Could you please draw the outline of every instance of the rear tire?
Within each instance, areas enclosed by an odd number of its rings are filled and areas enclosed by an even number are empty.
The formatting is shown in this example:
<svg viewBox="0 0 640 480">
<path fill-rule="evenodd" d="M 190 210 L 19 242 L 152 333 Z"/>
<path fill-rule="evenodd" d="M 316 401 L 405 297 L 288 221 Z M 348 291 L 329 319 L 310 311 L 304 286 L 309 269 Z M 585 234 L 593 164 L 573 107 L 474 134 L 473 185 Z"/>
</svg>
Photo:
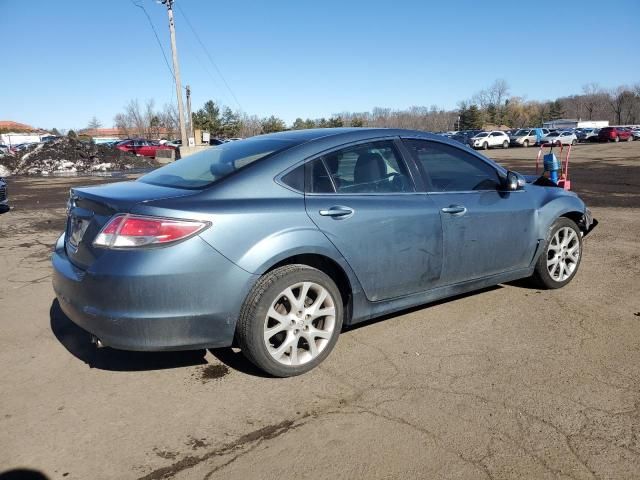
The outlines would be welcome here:
<svg viewBox="0 0 640 480">
<path fill-rule="evenodd" d="M 619 138 L 617 135 L 614 139 L 614 142 L 617 143 L 619 142 Z"/>
<path fill-rule="evenodd" d="M 531 280 L 539 287 L 543 289 L 555 289 L 563 287 L 573 279 L 578 270 L 582 256 L 582 235 L 577 224 L 567 217 L 560 217 L 552 225 L 545 243 L 544 249 L 537 262 Z"/>
<path fill-rule="evenodd" d="M 260 369 L 275 377 L 289 377 L 305 373 L 320 364 L 329 354 L 337 342 L 343 324 L 343 307 L 342 298 L 336 285 L 330 277 L 320 270 L 304 265 L 287 265 L 267 273 L 260 278 L 246 299 L 241 311 L 236 330 L 236 337 L 243 354 Z"/>
<path fill-rule="evenodd" d="M 574 138 L 574 140 L 572 140 L 571 145 L 574 146 L 575 146 L 577 142 Z"/>
<path fill-rule="evenodd" d="M 627 142 L 629 142 L 633 141 L 633 136 L 630 136 L 627 138 Z"/>
</svg>

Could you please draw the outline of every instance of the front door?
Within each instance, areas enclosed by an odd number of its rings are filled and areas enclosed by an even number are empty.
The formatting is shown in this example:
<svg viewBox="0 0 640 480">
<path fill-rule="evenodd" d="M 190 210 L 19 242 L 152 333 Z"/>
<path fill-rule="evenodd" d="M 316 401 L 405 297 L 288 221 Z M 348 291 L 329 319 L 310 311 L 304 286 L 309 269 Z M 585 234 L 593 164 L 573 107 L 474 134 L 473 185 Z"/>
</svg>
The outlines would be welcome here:
<svg viewBox="0 0 640 480">
<path fill-rule="evenodd" d="M 439 284 L 442 266 L 442 232 L 440 214 L 433 200 L 423 193 L 416 193 L 412 179 L 392 140 L 358 144 L 332 152 L 308 163 L 306 167 L 305 196 L 307 213 L 316 225 L 335 246 L 353 269 L 369 300 L 378 301 L 427 290 Z"/>
<path fill-rule="evenodd" d="M 440 212 L 444 238 L 442 284 L 452 284 L 489 276 L 512 270 L 526 268 L 531 262 L 537 243 L 534 227 L 535 206 L 532 199 L 525 190 L 509 192 L 501 191 L 502 182 L 495 167 L 477 156 L 460 148 L 438 142 L 422 140 L 405 140 L 406 145 L 417 161 L 426 180 L 430 197 Z"/>
</svg>

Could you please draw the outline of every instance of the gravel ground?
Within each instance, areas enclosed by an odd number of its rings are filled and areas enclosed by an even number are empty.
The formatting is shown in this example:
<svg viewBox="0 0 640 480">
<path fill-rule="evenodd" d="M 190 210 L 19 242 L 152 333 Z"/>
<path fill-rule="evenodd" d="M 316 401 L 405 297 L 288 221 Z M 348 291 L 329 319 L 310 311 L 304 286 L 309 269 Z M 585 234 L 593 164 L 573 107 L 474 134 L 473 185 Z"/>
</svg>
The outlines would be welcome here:
<svg viewBox="0 0 640 480">
<path fill-rule="evenodd" d="M 573 152 L 572 177 L 575 189 L 586 198 L 600 224 L 587 239 L 580 273 L 564 290 L 540 291 L 516 282 L 418 308 L 344 332 L 331 356 L 310 374 L 290 379 L 266 379 L 232 349 L 157 354 L 96 350 L 88 343 L 88 335 L 73 325 L 57 308 L 50 284 L 49 251 L 63 224 L 68 186 L 106 181 L 100 178 L 10 178 L 12 210 L 0 216 L 0 319 L 0 472 L 21 467 L 39 471 L 49 479 L 324 478 L 428 478 L 511 479 L 516 478 L 613 479 L 640 478 L 640 215 L 640 142 L 627 144 L 577 146 Z M 524 174 L 532 170 L 536 149 L 489 150 L 489 155 Z"/>
</svg>

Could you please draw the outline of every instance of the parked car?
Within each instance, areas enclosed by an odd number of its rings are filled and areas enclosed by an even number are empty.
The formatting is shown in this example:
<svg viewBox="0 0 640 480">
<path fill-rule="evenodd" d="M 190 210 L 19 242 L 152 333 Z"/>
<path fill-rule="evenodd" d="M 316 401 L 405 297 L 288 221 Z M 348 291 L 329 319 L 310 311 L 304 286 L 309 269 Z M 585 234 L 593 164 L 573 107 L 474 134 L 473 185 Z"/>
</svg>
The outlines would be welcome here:
<svg viewBox="0 0 640 480">
<path fill-rule="evenodd" d="M 155 158 L 158 150 L 172 150 L 176 149 L 168 144 L 161 145 L 148 140 L 140 139 L 128 139 L 120 142 L 116 144 L 116 148 L 120 150 L 133 153 L 137 155 Z"/>
<path fill-rule="evenodd" d="M 226 141 L 216 138 L 210 138 L 209 143 L 209 145 L 214 146 L 223 144 Z"/>
<path fill-rule="evenodd" d="M 486 132 L 482 132 L 471 138 L 471 146 L 474 148 L 480 148 L 485 149 L 496 147 L 509 148 L 510 140 L 508 136 L 504 131 L 497 131 Z"/>
<path fill-rule="evenodd" d="M 634 140 L 640 140 L 640 129 L 636 129 L 632 130 L 632 133 Z"/>
<path fill-rule="evenodd" d="M 536 131 L 536 129 L 532 128 L 518 129 L 514 134 L 510 136 L 510 144 L 514 146 L 519 146 L 528 147 L 531 145 L 536 145 L 538 137 Z M 548 129 L 542 129 L 543 136 L 549 133 Z"/>
<path fill-rule="evenodd" d="M 458 132 L 454 135 L 449 138 L 465 145 L 470 145 L 470 139 L 478 134 L 482 132 L 482 130 L 466 130 Z"/>
<path fill-rule="evenodd" d="M 542 138 L 541 143 L 549 143 L 559 145 L 576 145 L 577 141 L 577 137 L 573 132 L 569 131 L 556 131 L 548 134 Z"/>
<path fill-rule="evenodd" d="M 58 239 L 52 256 L 54 289 L 60 306 L 70 319 L 92 334 L 97 344 L 125 350 L 173 350 L 239 346 L 246 357 L 269 374 L 284 377 L 304 373 L 323 361 L 334 346 L 343 327 L 471 290 L 530 276 L 542 288 L 562 288 L 576 276 L 582 256 L 583 238 L 596 223 L 580 198 L 542 177 L 534 182 L 451 140 L 424 132 L 389 129 L 354 128 L 297 130 L 259 136 L 210 148 L 153 171 L 135 181 L 70 189 L 66 230 Z"/>
<path fill-rule="evenodd" d="M 598 140 L 602 142 L 605 141 L 612 141 L 616 142 L 623 141 L 633 141 L 633 136 L 630 130 L 622 127 L 603 127 L 598 134 Z"/>
<path fill-rule="evenodd" d="M 0 177 L 0 209 L 6 209 L 8 206 L 8 193 L 6 181 L 5 182 L 4 178 Z"/>
<path fill-rule="evenodd" d="M 599 129 L 595 128 L 584 128 L 576 130 L 576 135 L 579 142 L 587 142 L 591 141 L 598 136 Z"/>
</svg>

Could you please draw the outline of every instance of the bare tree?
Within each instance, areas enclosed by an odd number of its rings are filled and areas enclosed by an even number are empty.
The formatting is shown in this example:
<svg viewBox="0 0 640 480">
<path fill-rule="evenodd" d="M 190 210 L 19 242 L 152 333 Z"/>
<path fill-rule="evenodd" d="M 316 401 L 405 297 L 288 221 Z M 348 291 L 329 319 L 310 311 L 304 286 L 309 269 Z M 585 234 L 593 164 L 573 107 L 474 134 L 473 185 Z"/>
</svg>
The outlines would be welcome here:
<svg viewBox="0 0 640 480">
<path fill-rule="evenodd" d="M 241 124 L 239 132 L 240 137 L 245 138 L 261 134 L 262 132 L 262 126 L 260 118 L 258 116 L 254 115 L 249 116 L 245 114 L 240 114 L 240 124 Z"/>
<path fill-rule="evenodd" d="M 630 121 L 630 113 L 632 112 L 636 97 L 629 87 L 625 86 L 621 86 L 614 89 L 609 92 L 609 104 L 615 116 L 615 122 L 619 125 L 623 125 L 623 118 L 625 123 Z"/>
<path fill-rule="evenodd" d="M 91 130 L 95 130 L 100 128 L 101 126 L 102 128 L 102 123 L 98 120 L 96 116 L 93 116 L 91 120 L 89 122 L 87 126 L 87 129 Z"/>
<path fill-rule="evenodd" d="M 583 96 L 582 94 L 583 104 L 584 108 L 588 116 L 588 120 L 593 120 L 594 114 L 598 108 L 602 106 L 604 99 L 605 95 L 601 87 L 596 83 L 590 83 L 582 86 Z"/>
</svg>

